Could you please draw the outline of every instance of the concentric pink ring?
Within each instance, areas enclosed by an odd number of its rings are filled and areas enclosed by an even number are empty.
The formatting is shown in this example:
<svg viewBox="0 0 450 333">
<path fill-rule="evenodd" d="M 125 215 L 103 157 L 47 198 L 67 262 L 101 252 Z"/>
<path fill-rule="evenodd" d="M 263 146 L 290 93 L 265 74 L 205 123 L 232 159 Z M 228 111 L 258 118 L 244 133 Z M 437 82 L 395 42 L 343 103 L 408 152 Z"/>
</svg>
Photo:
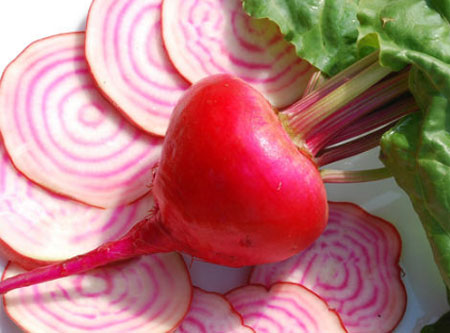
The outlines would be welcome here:
<svg viewBox="0 0 450 333">
<path fill-rule="evenodd" d="M 162 140 L 145 134 L 131 125 L 99 93 L 90 75 L 84 56 L 84 33 L 72 33 L 49 37 L 33 43 L 6 68 L 0 84 L 0 106 L 3 111 L 0 116 L 0 127 L 6 148 L 16 167 L 32 180 L 53 191 L 92 205 L 102 207 L 111 207 L 132 202 L 146 194 L 149 190 L 152 176 L 150 170 L 159 159 Z M 91 126 L 82 121 L 82 117 L 91 117 L 97 120 L 96 126 Z"/>
<path fill-rule="evenodd" d="M 89 11 L 86 32 L 86 56 L 94 78 L 106 97 L 111 101 L 134 123 L 146 131 L 159 135 L 164 135 L 168 125 L 171 112 L 179 98 L 189 85 L 178 73 L 168 59 L 162 40 L 160 29 L 160 20 L 161 0 L 94 0 Z"/>
<path fill-rule="evenodd" d="M 164 0 L 162 13 L 163 39 L 171 60 L 180 73 L 188 80 L 193 83 L 209 75 L 221 73 L 228 73 L 239 77 L 255 87 L 276 107 L 282 107 L 292 103 L 301 97 L 304 89 L 310 77 L 315 70 L 312 66 L 298 57 L 293 46 L 284 40 L 282 35 L 277 26 L 268 20 L 254 19 L 249 17 L 243 10 L 241 0 Z"/>
</svg>

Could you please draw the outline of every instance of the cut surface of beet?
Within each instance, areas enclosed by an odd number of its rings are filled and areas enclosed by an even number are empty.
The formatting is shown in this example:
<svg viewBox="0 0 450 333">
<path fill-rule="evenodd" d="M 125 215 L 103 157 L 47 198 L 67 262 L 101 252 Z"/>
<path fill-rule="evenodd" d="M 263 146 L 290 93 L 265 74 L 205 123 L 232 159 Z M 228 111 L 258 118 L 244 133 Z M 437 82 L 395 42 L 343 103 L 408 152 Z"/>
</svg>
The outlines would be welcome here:
<svg viewBox="0 0 450 333">
<path fill-rule="evenodd" d="M 329 219 L 327 227 L 321 237 L 303 252 L 282 262 L 257 266 L 252 271 L 250 282 L 267 286 L 280 281 L 299 283 L 310 289 L 327 301 L 330 307 L 338 311 L 349 332 L 391 332 L 401 319 L 405 310 L 406 302 L 406 292 L 402 282 L 399 261 L 401 250 L 401 239 L 393 225 L 368 213 L 354 204 L 329 202 Z"/>
<path fill-rule="evenodd" d="M 162 140 L 146 135 L 129 124 L 100 94 L 90 75 L 84 55 L 84 33 L 70 33 L 49 37 L 35 42 L 25 49 L 6 69 L 0 83 L 0 128 L 6 148 L 16 167 L 32 180 L 53 191 L 92 205 L 102 207 L 111 207 L 134 201 L 148 192 L 152 175 L 149 171 L 159 158 Z"/>
<path fill-rule="evenodd" d="M 192 303 L 189 311 L 181 324 L 173 333 L 252 333 L 256 332 L 249 327 L 244 325 L 241 317 L 231 306 L 225 297 L 219 294 L 205 291 L 199 288 L 194 287 Z"/>
<path fill-rule="evenodd" d="M 52 333 L 69 332 L 74 333 L 97 332 L 119 333 L 128 332 L 169 332 L 179 324 L 188 310 L 192 295 L 191 283 L 183 260 L 177 253 L 167 253 L 142 257 L 118 264 L 112 265 L 86 273 L 14 291 L 3 297 L 7 314 L 24 330 L 35 333 Z M 13 276 L 23 270 L 9 263 L 3 277 Z"/>
<path fill-rule="evenodd" d="M 163 4 L 162 15 L 163 39 L 170 58 L 178 70 L 185 78 L 194 83 L 210 74 L 227 73 L 235 75 L 245 80 L 259 90 L 275 107 L 282 107 L 292 103 L 301 97 L 310 77 L 315 71 L 311 65 L 297 57 L 294 47 L 283 39 L 282 34 L 274 23 L 266 19 L 252 19 L 243 10 L 241 0 L 207 0 L 203 1 L 187 0 L 164 0 Z"/>
<path fill-rule="evenodd" d="M 170 61 L 162 42 L 161 31 L 161 0 L 94 0 L 91 5 L 86 28 L 86 56 L 92 73 L 99 87 L 110 100 L 130 119 L 138 126 L 147 131 L 159 135 L 164 135 L 167 128 L 171 112 L 176 103 L 181 95 L 189 85 L 178 73 Z"/>
<path fill-rule="evenodd" d="M 25 268 L 31 268 L 44 263 L 66 259 L 73 256 L 90 251 L 105 242 L 117 239 L 124 234 L 138 221 L 147 216 L 153 205 L 153 199 L 148 195 L 131 204 L 109 209 L 102 209 L 89 206 L 49 192 L 34 184 L 26 178 L 15 169 L 6 153 L 1 138 L 0 141 L 0 225 L 0 247 L 8 259 L 18 263 Z"/>
<path fill-rule="evenodd" d="M 284 333 L 319 333 L 330 332 L 337 333 L 346 331 L 337 313 L 329 308 L 326 302 L 309 290 L 297 284 L 289 283 L 278 283 L 271 286 L 269 290 L 260 285 L 248 285 L 231 291 L 226 296 L 236 311 L 242 315 L 245 324 L 251 327 L 257 332 Z"/>
</svg>

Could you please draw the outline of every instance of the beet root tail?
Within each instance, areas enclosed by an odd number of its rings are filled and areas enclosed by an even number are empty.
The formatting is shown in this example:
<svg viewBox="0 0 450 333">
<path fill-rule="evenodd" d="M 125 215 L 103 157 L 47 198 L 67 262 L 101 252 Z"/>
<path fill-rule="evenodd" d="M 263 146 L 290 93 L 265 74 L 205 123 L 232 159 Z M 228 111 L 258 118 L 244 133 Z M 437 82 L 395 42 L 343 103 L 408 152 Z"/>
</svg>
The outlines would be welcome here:
<svg viewBox="0 0 450 333">
<path fill-rule="evenodd" d="M 11 277 L 6 279 L 0 283 L 0 294 L 4 294 L 9 291 L 23 287 L 45 282 L 72 275 L 82 273 L 109 264 L 142 255 L 156 253 L 174 251 L 166 244 L 167 237 L 164 237 L 158 224 L 152 222 L 148 219 L 144 219 L 135 225 L 125 236 L 118 240 L 106 243 L 95 249 L 85 254 L 74 257 L 64 261 L 37 268 L 28 272 Z"/>
</svg>

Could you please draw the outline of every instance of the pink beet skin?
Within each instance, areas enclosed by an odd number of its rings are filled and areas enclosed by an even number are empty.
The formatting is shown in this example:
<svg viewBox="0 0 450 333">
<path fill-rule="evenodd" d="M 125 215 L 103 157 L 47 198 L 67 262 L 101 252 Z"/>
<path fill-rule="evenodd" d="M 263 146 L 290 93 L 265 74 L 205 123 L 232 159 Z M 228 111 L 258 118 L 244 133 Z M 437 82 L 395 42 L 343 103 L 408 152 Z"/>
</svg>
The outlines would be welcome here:
<svg viewBox="0 0 450 333">
<path fill-rule="evenodd" d="M 153 193 L 159 208 L 164 227 L 170 234 L 176 244 L 181 244 L 182 251 L 214 263 L 231 266 L 251 265 L 282 260 L 307 247 L 320 235 L 326 226 L 327 216 L 326 192 L 318 170 L 311 158 L 298 150 L 282 126 L 271 106 L 260 93 L 241 80 L 229 75 L 215 75 L 201 81 L 189 89 L 174 110 L 163 148 L 163 153 L 153 186 Z"/>
<path fill-rule="evenodd" d="M 175 108 L 163 147 L 162 157 L 153 184 L 153 193 L 156 204 L 155 213 L 137 224 L 121 239 L 103 245 L 87 254 L 72 258 L 64 262 L 40 268 L 5 280 L 0 283 L 0 294 L 17 288 L 87 271 L 106 264 L 140 255 L 160 252 L 181 251 L 213 263 L 235 267 L 280 261 L 289 257 L 309 246 L 322 232 L 326 225 L 328 212 L 325 189 L 317 168 L 309 156 L 299 151 L 285 131 L 270 105 L 259 92 L 241 80 L 228 75 L 218 75 L 204 79 L 190 88 Z"/>
</svg>

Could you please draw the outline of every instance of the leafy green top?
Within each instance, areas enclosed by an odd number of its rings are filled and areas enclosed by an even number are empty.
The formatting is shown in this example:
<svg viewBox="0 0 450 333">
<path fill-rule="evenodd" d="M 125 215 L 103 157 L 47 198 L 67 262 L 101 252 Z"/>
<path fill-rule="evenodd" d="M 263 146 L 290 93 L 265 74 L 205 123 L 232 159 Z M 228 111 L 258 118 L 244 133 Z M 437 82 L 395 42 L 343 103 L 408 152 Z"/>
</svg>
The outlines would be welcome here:
<svg viewBox="0 0 450 333">
<path fill-rule="evenodd" d="M 381 50 L 380 60 L 382 64 L 398 70 L 407 64 L 411 64 L 410 89 L 422 111 L 401 121 L 399 125 L 385 134 L 381 142 L 382 160 L 391 171 L 399 184 L 408 194 L 423 224 L 433 250 L 434 255 L 445 283 L 450 289 L 450 110 L 450 27 L 448 17 L 443 15 L 450 12 L 450 1 L 440 1 L 438 7 L 434 7 L 439 1 L 410 0 L 361 0 L 359 13 L 361 37 L 359 43 L 360 47 L 374 46 L 376 40 Z"/>
</svg>

